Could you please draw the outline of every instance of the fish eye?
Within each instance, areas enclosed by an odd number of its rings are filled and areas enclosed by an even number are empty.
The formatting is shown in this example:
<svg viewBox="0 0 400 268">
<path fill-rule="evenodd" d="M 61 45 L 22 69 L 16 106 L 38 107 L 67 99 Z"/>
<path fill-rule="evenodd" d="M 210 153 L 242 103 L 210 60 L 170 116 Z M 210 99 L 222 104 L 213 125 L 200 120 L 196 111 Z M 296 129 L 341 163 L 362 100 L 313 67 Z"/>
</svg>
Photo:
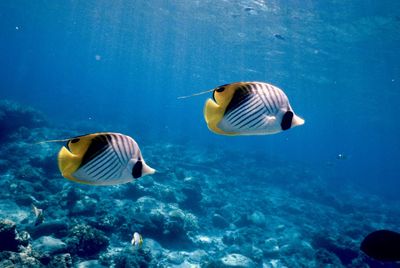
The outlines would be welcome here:
<svg viewBox="0 0 400 268">
<path fill-rule="evenodd" d="M 225 88 L 224 86 L 220 86 L 222 87 L 218 87 L 218 88 L 214 90 L 217 92 L 222 92 L 226 89 Z"/>
<path fill-rule="evenodd" d="M 72 143 L 76 143 L 80 141 L 80 139 L 78 138 L 74 138 L 76 139 L 72 139 L 70 142 Z"/>
</svg>

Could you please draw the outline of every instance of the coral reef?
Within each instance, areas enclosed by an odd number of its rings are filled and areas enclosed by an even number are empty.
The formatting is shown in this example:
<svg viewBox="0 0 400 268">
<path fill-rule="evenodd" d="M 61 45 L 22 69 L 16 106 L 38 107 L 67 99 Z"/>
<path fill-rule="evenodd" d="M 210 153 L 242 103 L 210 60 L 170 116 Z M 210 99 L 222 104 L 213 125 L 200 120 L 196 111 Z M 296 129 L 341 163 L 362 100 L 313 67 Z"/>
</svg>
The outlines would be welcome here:
<svg viewBox="0 0 400 268">
<path fill-rule="evenodd" d="M 109 244 L 108 238 L 100 231 L 88 225 L 80 224 L 72 227 L 66 239 L 66 242 L 68 246 L 69 250 L 72 254 L 76 254 L 81 257 L 91 257 L 99 253 L 107 248 Z"/>
<path fill-rule="evenodd" d="M 400 213 L 398 204 L 382 202 L 379 198 L 358 192 L 349 186 L 332 194 L 319 170 L 292 163 L 284 163 L 258 155 L 248 155 L 242 164 L 247 166 L 246 171 L 236 166 L 242 152 L 221 152 L 208 149 L 169 144 L 159 144 L 143 145 L 148 161 L 169 169 L 127 184 L 107 187 L 94 187 L 75 183 L 62 178 L 58 172 L 55 159 L 60 144 L 26 144 L 39 136 L 48 137 L 65 137 L 65 133 L 59 130 L 45 127 L 45 120 L 29 109 L 1 102 L 2 120 L 12 112 L 21 121 L 19 125 L 2 125 L 7 136 L 1 138 L 3 145 L 0 151 L 0 207 L 0 267 L 274 267 L 385 267 L 380 263 L 370 259 L 360 252 L 358 245 L 364 235 L 379 227 L 398 228 Z M 43 209 L 44 221 L 36 226 L 31 204 Z M 141 233 L 145 241 L 141 247 L 133 247 L 130 242 L 135 231 Z M 32 128 L 28 132 L 21 131 L 21 126 Z M 24 139 L 13 139 L 24 135 Z M 72 132 L 69 136 L 81 134 Z"/>
<path fill-rule="evenodd" d="M 4 219 L 0 221 L 0 251 L 11 251 L 18 252 L 22 250 L 21 248 L 27 246 L 30 238 L 29 234 L 26 232 L 18 232 L 16 229 L 16 224 L 10 220 Z"/>
</svg>

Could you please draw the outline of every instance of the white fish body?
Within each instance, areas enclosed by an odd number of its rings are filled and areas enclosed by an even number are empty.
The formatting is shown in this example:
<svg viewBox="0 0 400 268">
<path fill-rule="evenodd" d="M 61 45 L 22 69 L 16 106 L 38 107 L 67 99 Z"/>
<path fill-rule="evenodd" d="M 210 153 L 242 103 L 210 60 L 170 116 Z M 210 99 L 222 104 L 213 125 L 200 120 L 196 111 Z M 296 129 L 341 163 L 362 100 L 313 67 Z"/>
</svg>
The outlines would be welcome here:
<svg viewBox="0 0 400 268">
<path fill-rule="evenodd" d="M 294 114 L 293 110 L 285 93 L 279 88 L 267 83 L 257 82 L 240 82 L 221 86 L 215 89 L 213 95 L 214 100 L 209 99 L 206 104 L 205 109 L 205 118 L 209 128 L 214 132 L 225 135 L 261 135 L 277 133 L 295 126 L 304 124 L 304 120 Z"/>
<path fill-rule="evenodd" d="M 153 174 L 155 170 L 148 166 L 143 159 L 139 146 L 131 137 L 117 133 L 95 133 L 70 139 L 67 144 L 67 147 L 63 147 L 58 155 L 60 169 L 64 177 L 77 182 L 94 185 L 113 185 L 130 182 L 142 176 L 149 174 Z"/>
<path fill-rule="evenodd" d="M 142 236 L 137 232 L 135 232 L 132 238 L 131 243 L 133 246 L 137 247 L 141 247 L 143 242 Z"/>
</svg>

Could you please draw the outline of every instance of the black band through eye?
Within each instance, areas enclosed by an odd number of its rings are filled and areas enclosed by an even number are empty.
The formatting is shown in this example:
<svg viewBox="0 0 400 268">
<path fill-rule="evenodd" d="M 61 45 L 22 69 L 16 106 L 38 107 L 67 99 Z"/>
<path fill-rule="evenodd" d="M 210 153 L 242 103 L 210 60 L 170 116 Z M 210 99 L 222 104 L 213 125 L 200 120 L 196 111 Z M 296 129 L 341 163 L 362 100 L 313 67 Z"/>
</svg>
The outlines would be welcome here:
<svg viewBox="0 0 400 268">
<path fill-rule="evenodd" d="M 222 86 L 220 87 L 219 87 L 216 89 L 214 90 L 217 92 L 223 92 L 225 89 L 226 88 Z"/>
<path fill-rule="evenodd" d="M 80 141 L 80 139 L 78 138 L 74 138 L 76 139 L 72 139 L 70 142 L 72 143 L 76 143 Z"/>
</svg>

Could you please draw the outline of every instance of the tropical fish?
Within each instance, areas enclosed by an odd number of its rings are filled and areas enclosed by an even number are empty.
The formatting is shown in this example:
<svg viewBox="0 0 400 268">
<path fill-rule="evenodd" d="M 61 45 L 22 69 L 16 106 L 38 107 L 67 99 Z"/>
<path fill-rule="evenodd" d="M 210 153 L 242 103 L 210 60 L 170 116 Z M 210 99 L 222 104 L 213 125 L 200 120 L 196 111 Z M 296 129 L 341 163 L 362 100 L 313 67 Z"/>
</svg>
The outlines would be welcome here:
<svg viewBox="0 0 400 268">
<path fill-rule="evenodd" d="M 100 133 L 89 134 L 68 139 L 66 146 L 61 148 L 58 155 L 58 165 L 62 175 L 66 178 L 76 182 L 93 185 L 113 185 L 130 182 L 144 175 L 152 174 L 156 171 L 147 165 L 142 156 L 139 146 L 131 137 L 117 133 L 106 132 Z"/>
<path fill-rule="evenodd" d="M 371 233 L 366 236 L 362 242 L 360 247 L 363 252 L 367 255 L 375 259 L 382 261 L 392 261 L 390 262 L 400 261 L 400 233 L 392 231 L 386 230 L 379 230 Z"/>
<path fill-rule="evenodd" d="M 209 129 L 217 134 L 230 135 L 258 135 L 273 134 L 304 124 L 304 120 L 294 114 L 287 97 L 282 90 L 270 84 L 259 82 L 239 82 L 220 86 L 213 90 L 213 99 L 207 99 L 204 109 L 204 117 Z"/>
<path fill-rule="evenodd" d="M 36 206 L 32 204 L 32 208 L 36 218 L 35 222 L 35 226 L 37 226 L 41 224 L 42 222 L 43 224 L 44 218 L 43 209 L 40 209 L 36 207 Z"/>
<path fill-rule="evenodd" d="M 137 232 L 136 231 L 133 235 L 131 242 L 132 245 L 136 247 L 141 247 L 143 243 L 143 240 L 141 235 Z"/>
</svg>

